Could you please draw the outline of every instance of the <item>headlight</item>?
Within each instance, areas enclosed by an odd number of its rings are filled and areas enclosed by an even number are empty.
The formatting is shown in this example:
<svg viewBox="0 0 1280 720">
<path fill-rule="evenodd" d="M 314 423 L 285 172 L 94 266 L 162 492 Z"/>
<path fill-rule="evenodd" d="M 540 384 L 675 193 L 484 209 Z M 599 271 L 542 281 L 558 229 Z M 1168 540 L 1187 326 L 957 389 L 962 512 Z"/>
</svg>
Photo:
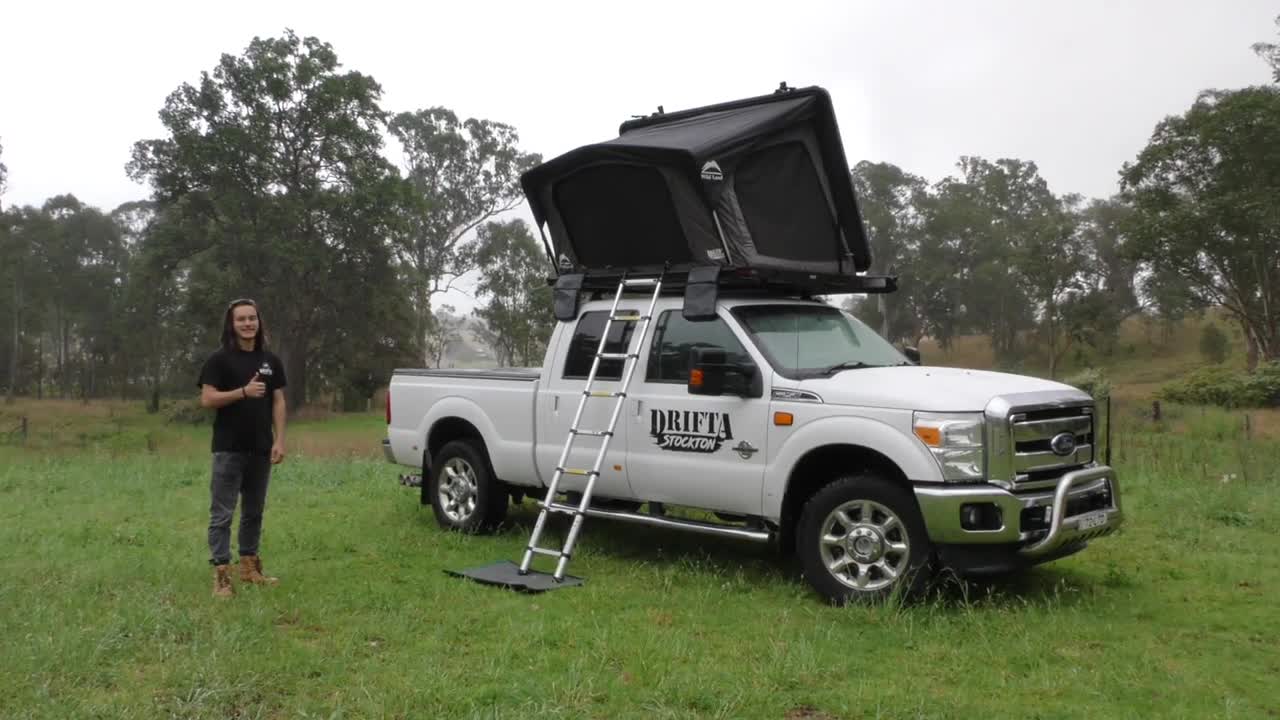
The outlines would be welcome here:
<svg viewBox="0 0 1280 720">
<path fill-rule="evenodd" d="M 943 413 L 915 412 L 913 416 L 913 432 L 930 449 L 942 472 L 944 480 L 951 482 L 963 482 L 980 481 L 985 478 L 985 460 L 983 442 L 983 413 Z"/>
</svg>

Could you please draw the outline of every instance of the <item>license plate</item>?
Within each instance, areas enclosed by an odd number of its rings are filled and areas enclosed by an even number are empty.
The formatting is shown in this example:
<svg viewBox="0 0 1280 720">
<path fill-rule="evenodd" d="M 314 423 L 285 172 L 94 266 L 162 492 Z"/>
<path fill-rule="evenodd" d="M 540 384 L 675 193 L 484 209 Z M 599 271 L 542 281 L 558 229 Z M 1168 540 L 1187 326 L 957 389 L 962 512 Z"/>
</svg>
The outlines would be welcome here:
<svg viewBox="0 0 1280 720">
<path fill-rule="evenodd" d="M 1102 526 L 1107 523 L 1107 511 L 1095 511 L 1078 517 L 1076 524 L 1078 530 L 1087 530 Z"/>
</svg>

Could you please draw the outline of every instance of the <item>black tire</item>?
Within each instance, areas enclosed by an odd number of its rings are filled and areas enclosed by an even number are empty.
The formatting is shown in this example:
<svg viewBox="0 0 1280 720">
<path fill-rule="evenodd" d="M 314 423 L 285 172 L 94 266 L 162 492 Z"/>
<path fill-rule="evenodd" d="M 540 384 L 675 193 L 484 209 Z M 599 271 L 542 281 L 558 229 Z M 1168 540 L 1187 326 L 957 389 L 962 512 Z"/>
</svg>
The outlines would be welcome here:
<svg viewBox="0 0 1280 720">
<path fill-rule="evenodd" d="M 442 528 L 472 534 L 488 534 L 497 529 L 506 518 L 508 506 L 508 495 L 504 487 L 495 478 L 485 453 L 475 441 L 463 439 L 449 442 L 440 449 L 433 460 L 427 490 L 437 522 Z"/>
<path fill-rule="evenodd" d="M 796 549 L 806 581 L 830 603 L 841 605 L 851 602 L 876 602 L 897 593 L 905 598 L 921 590 L 927 582 L 931 549 L 925 527 L 914 498 L 908 490 L 874 473 L 864 472 L 840 477 L 814 494 L 804 505 L 796 529 Z"/>
</svg>

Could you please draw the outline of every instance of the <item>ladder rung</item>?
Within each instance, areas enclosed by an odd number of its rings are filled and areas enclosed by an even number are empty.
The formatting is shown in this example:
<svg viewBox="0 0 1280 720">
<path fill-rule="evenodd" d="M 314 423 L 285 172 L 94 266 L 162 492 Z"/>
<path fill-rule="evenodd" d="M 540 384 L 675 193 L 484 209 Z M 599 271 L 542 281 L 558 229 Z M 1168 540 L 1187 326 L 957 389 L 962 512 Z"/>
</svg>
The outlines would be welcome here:
<svg viewBox="0 0 1280 720">
<path fill-rule="evenodd" d="M 586 390 L 583 394 L 589 397 L 601 398 L 618 397 L 626 397 L 626 393 L 618 391 L 592 391 Z"/>
<path fill-rule="evenodd" d="M 624 360 L 630 358 L 639 358 L 639 353 L 599 353 L 598 357 L 604 360 Z"/>
<path fill-rule="evenodd" d="M 622 281 L 625 286 L 649 286 L 656 285 L 659 281 L 655 278 L 636 278 L 632 279 L 625 279 Z"/>
<path fill-rule="evenodd" d="M 527 549 L 535 554 L 555 557 L 559 557 L 563 554 L 561 551 L 547 548 L 529 546 Z"/>
<path fill-rule="evenodd" d="M 580 510 L 575 506 L 564 505 L 555 503 L 549 504 L 544 501 L 539 501 L 537 506 L 548 512 L 558 513 L 573 516 L 582 514 Z"/>
<path fill-rule="evenodd" d="M 599 437 L 611 437 L 614 435 L 614 431 L 608 430 L 601 431 L 595 430 L 589 430 L 571 429 L 571 432 L 576 435 Z"/>
<path fill-rule="evenodd" d="M 638 321 L 650 319 L 650 316 L 637 314 L 618 314 L 611 317 L 611 321 Z"/>
<path fill-rule="evenodd" d="M 563 475 L 588 476 L 594 474 L 598 475 L 600 471 L 594 470 L 590 470 L 571 468 L 557 468 Z"/>
</svg>

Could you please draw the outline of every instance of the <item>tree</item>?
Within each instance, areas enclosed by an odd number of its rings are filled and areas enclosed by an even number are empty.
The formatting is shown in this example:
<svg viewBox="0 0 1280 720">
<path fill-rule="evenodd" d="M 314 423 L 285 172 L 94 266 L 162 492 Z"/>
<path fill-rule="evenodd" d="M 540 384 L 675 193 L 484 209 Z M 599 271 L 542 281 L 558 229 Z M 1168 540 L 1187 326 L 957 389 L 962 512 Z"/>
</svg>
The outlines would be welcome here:
<svg viewBox="0 0 1280 720">
<path fill-rule="evenodd" d="M 448 349 L 453 344 L 460 338 L 460 333 L 465 323 L 464 318 L 456 314 L 456 307 L 445 303 L 435 310 L 432 321 L 428 326 L 428 333 L 424 343 L 425 355 L 428 363 L 437 368 L 441 367 Z"/>
<path fill-rule="evenodd" d="M 0 197 L 3 196 L 7 189 L 7 176 L 8 170 L 6 165 L 0 160 Z M 3 157 L 3 146 L 0 142 L 0 157 Z M 0 210 L 3 210 L 2 206 L 0 206 Z"/>
<path fill-rule="evenodd" d="M 1202 358 L 1213 364 L 1222 364 L 1228 355 L 1230 343 L 1226 335 L 1215 323 L 1209 322 L 1204 325 L 1200 338 L 1199 347 Z"/>
<path fill-rule="evenodd" d="M 1273 72 L 1273 79 L 1280 84 L 1280 44 L 1259 42 L 1253 45 L 1253 49 L 1271 68 Z M 1280 28 L 1280 15 L 1275 18 L 1275 24 Z"/>
<path fill-rule="evenodd" d="M 519 219 L 504 223 L 487 223 L 479 229 L 477 254 L 481 275 L 477 288 L 478 295 L 489 300 L 475 312 L 485 323 L 500 366 L 531 366 L 539 364 L 554 325 L 551 290 L 546 281 L 548 271 L 546 255 L 531 235 L 526 224 Z"/>
<path fill-rule="evenodd" d="M 1087 291 L 1084 283 L 1086 251 L 1077 226 L 1080 198 L 1074 195 L 1061 198 L 1053 197 L 1045 185 L 1044 190 L 1051 199 L 1038 222 L 1031 223 L 1032 230 L 1016 241 L 1016 264 L 1025 292 L 1035 302 L 1040 322 L 1040 333 L 1045 342 L 1050 377 L 1056 379 L 1059 363 L 1071 347 L 1083 338 L 1088 326 L 1088 314 L 1068 311 L 1078 309 Z"/>
<path fill-rule="evenodd" d="M 900 273 L 911 257 L 909 253 L 918 242 L 920 218 L 914 201 L 925 188 L 924 180 L 892 164 L 861 161 L 852 170 L 855 189 L 870 238 L 873 264 L 869 272 L 883 274 Z M 875 298 L 881 336 L 891 341 L 914 334 L 919 325 L 917 318 L 900 311 L 901 298 L 879 293 Z M 909 289 L 903 288 L 904 295 Z"/>
<path fill-rule="evenodd" d="M 125 349 L 122 370 L 125 386 L 136 371 L 145 389 L 146 408 L 149 413 L 159 412 L 161 389 L 192 349 L 192 338 L 200 334 L 200 325 L 184 314 L 186 272 L 166 254 L 170 249 L 181 244 L 180 238 L 187 232 L 182 226 L 182 213 L 173 207 L 162 212 L 153 201 L 128 202 L 114 209 L 111 215 L 121 230 L 127 254 L 127 270 L 121 305 L 118 332 Z"/>
<path fill-rule="evenodd" d="M 36 258 L 36 248 L 54 234 L 48 217 L 30 206 L 0 212 L 0 276 L 4 281 L 6 298 L 9 302 L 7 313 L 10 327 L 8 336 L 6 403 L 11 403 L 19 388 L 19 375 L 25 331 L 31 311 L 36 290 L 44 286 L 43 268 Z"/>
<path fill-rule="evenodd" d="M 34 240 L 32 258 L 43 274 L 42 291 L 47 309 L 52 312 L 52 334 L 57 382 L 62 398 L 71 395 L 73 385 L 78 385 L 82 400 L 96 394 L 99 368 L 109 362 L 111 322 L 121 283 L 121 242 L 118 228 L 111 218 L 96 208 L 86 206 L 72 195 L 58 195 L 46 201 L 40 211 L 46 220 L 40 226 L 43 230 Z"/>
<path fill-rule="evenodd" d="M 1280 359 L 1280 206 L 1274 199 L 1280 195 L 1280 87 L 1257 87 L 1231 91 L 1205 91 L 1184 115 L 1167 118 L 1157 126 L 1146 148 L 1122 170 L 1123 184 L 1135 207 L 1133 234 L 1136 252 L 1153 274 L 1179 278 L 1198 302 L 1222 307 L 1244 330 L 1248 366 L 1252 371 L 1260 359 Z"/>
<path fill-rule="evenodd" d="M 1056 315 L 1055 299 L 1074 270 L 1074 258 L 1057 262 L 1067 236 L 1063 223 L 1061 203 L 1039 175 L 1035 163 L 1014 159 L 1001 159 L 993 162 L 977 157 L 962 157 L 959 164 L 969 201 L 969 221 L 961 261 L 972 273 L 964 287 L 965 305 L 971 309 L 981 308 L 982 325 L 986 325 L 997 359 L 1005 363 L 1016 360 L 1018 332 L 1033 327 L 1037 312 Z"/>
<path fill-rule="evenodd" d="M 1127 229 L 1133 210 L 1121 196 L 1104 200 L 1093 200 L 1077 213 L 1077 227 L 1082 241 L 1083 271 L 1079 279 L 1082 289 L 1086 296 L 1097 296 L 1097 300 L 1089 302 L 1094 307 L 1083 320 L 1092 336 L 1089 342 L 1105 354 L 1111 354 L 1119 335 L 1120 324 L 1139 309 L 1135 281 L 1138 271 L 1137 262 L 1132 256 Z"/>
<path fill-rule="evenodd" d="M 522 202 L 519 174 L 541 161 L 541 156 L 520 151 L 518 135 L 514 127 L 493 121 L 470 118 L 462 121 L 449 109 L 435 107 L 396 115 L 389 124 L 389 132 L 399 141 L 407 168 L 405 216 L 399 248 L 402 259 L 413 269 L 413 295 L 419 321 L 416 336 L 423 339 L 429 330 L 432 296 L 449 290 L 453 282 L 476 267 L 475 247 L 470 235 L 480 224 Z"/>
<path fill-rule="evenodd" d="M 331 45 L 287 30 L 283 38 L 254 39 L 241 56 L 224 55 L 212 72 L 202 73 L 197 85 L 184 83 L 168 97 L 160 115 L 167 137 L 136 142 L 127 171 L 135 180 L 150 182 L 159 208 L 179 212 L 187 232 L 171 240 L 166 256 L 190 270 L 192 306 L 218 319 L 227 298 L 245 295 L 261 300 L 273 342 L 286 368 L 291 408 L 306 402 L 309 375 L 333 337 L 385 333 L 381 317 L 371 316 L 369 272 L 394 277 L 386 241 L 395 228 L 399 197 L 393 168 L 381 155 L 384 114 L 379 105 L 382 89 L 370 76 L 343 70 Z M 398 294 L 396 287 L 377 287 L 379 293 Z"/>
<path fill-rule="evenodd" d="M 25 206 L 0 215 L 0 219 L 8 217 L 0 234 L 0 277 L 5 277 L 7 268 L 7 297 L 12 300 L 9 311 L 11 330 L 9 350 L 9 378 L 7 396 L 9 400 L 23 388 L 33 386 L 38 397 L 43 393 L 43 339 L 47 318 L 46 307 L 49 303 L 54 284 L 48 276 L 48 265 L 44 257 L 47 247 L 55 243 L 56 228 L 52 217 L 40 208 Z M 36 349 L 25 356 L 30 348 L 28 338 L 35 337 Z M 25 365 L 34 364 L 34 373 Z"/>
</svg>

